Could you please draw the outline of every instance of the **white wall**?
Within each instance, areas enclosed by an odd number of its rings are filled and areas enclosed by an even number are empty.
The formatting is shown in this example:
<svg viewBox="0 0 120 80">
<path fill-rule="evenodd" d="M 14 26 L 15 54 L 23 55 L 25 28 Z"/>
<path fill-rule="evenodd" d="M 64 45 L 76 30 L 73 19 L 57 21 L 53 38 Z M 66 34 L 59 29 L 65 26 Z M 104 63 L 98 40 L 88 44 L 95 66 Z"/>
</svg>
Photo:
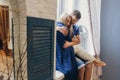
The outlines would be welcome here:
<svg viewBox="0 0 120 80">
<path fill-rule="evenodd" d="M 0 0 L 0 5 L 10 5 L 10 0 Z"/>
<path fill-rule="evenodd" d="M 27 12 L 27 16 L 29 16 L 41 18 L 49 19 L 56 20 L 56 16 L 57 10 L 56 12 L 57 8 L 57 0 L 33 0 L 35 1 L 31 0 L 26 0 Z"/>
<path fill-rule="evenodd" d="M 101 56 L 102 60 L 106 62 L 107 64 L 107 66 L 103 68 L 103 73 L 102 80 L 120 80 L 120 60 L 119 62 L 120 58 L 120 0 L 102 0 L 101 11 Z"/>
</svg>

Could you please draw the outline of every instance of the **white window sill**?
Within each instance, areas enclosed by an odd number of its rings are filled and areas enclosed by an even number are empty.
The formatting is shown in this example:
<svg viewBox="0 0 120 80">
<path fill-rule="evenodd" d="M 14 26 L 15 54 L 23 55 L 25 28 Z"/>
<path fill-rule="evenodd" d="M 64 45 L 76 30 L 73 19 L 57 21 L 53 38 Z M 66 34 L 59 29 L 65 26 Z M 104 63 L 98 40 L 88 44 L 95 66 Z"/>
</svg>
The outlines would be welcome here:
<svg viewBox="0 0 120 80">
<path fill-rule="evenodd" d="M 61 72 L 56 70 L 56 72 L 54 80 L 63 80 L 64 76 L 65 75 Z"/>
</svg>

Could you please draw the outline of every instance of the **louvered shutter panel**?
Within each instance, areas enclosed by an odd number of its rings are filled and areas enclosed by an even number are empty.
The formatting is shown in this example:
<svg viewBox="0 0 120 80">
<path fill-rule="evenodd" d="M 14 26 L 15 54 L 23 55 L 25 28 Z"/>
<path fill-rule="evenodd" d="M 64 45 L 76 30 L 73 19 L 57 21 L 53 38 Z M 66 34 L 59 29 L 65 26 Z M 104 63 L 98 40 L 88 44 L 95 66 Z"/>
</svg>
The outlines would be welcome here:
<svg viewBox="0 0 120 80">
<path fill-rule="evenodd" d="M 53 64 L 54 60 L 53 62 L 54 56 L 54 20 L 40 19 L 31 17 L 27 17 L 27 38 L 28 36 L 27 40 L 28 44 L 27 43 L 28 51 L 27 55 L 28 57 L 28 80 L 53 80 Z"/>
</svg>

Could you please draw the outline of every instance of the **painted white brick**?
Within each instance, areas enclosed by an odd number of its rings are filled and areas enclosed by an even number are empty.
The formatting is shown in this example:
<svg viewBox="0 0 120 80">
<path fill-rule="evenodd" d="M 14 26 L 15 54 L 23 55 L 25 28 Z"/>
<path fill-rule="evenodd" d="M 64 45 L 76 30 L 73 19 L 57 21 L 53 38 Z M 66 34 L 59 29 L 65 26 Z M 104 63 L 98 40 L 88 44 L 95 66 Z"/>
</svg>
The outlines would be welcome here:
<svg viewBox="0 0 120 80">
<path fill-rule="evenodd" d="M 32 0 L 28 0 L 26 1 L 27 5 L 27 16 L 39 17 L 40 18 L 51 19 L 55 20 L 56 19 L 57 7 L 57 1 L 55 0 L 36 0 L 34 3 Z"/>
<path fill-rule="evenodd" d="M 18 25 L 19 23 L 19 18 L 17 17 L 13 19 L 13 23 L 14 25 Z"/>
<path fill-rule="evenodd" d="M 20 24 L 26 25 L 27 23 L 27 22 L 26 18 L 22 17 L 24 18 L 20 17 L 19 20 L 20 18 Z"/>
<path fill-rule="evenodd" d="M 20 25 L 20 31 L 25 32 L 26 32 L 27 35 L 27 25 L 21 24 Z"/>
</svg>

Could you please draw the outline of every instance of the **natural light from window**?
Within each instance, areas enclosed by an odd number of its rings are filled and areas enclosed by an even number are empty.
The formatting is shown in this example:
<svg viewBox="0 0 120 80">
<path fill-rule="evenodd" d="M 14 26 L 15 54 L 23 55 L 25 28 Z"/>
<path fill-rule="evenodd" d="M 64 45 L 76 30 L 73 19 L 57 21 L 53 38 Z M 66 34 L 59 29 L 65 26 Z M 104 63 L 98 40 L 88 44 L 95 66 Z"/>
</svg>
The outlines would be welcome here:
<svg viewBox="0 0 120 80">
<path fill-rule="evenodd" d="M 73 10 L 76 9 L 80 11 L 82 16 L 80 20 L 79 21 L 78 23 L 77 21 L 77 25 L 84 26 L 84 31 L 86 32 L 81 32 L 81 46 L 88 52 L 93 55 L 94 55 L 93 42 L 92 43 L 91 29 L 90 20 L 89 11 L 88 0 L 58 0 L 57 5 L 58 6 L 57 9 L 57 20 L 59 16 L 60 17 L 61 14 L 66 12 L 69 13 Z"/>
</svg>

